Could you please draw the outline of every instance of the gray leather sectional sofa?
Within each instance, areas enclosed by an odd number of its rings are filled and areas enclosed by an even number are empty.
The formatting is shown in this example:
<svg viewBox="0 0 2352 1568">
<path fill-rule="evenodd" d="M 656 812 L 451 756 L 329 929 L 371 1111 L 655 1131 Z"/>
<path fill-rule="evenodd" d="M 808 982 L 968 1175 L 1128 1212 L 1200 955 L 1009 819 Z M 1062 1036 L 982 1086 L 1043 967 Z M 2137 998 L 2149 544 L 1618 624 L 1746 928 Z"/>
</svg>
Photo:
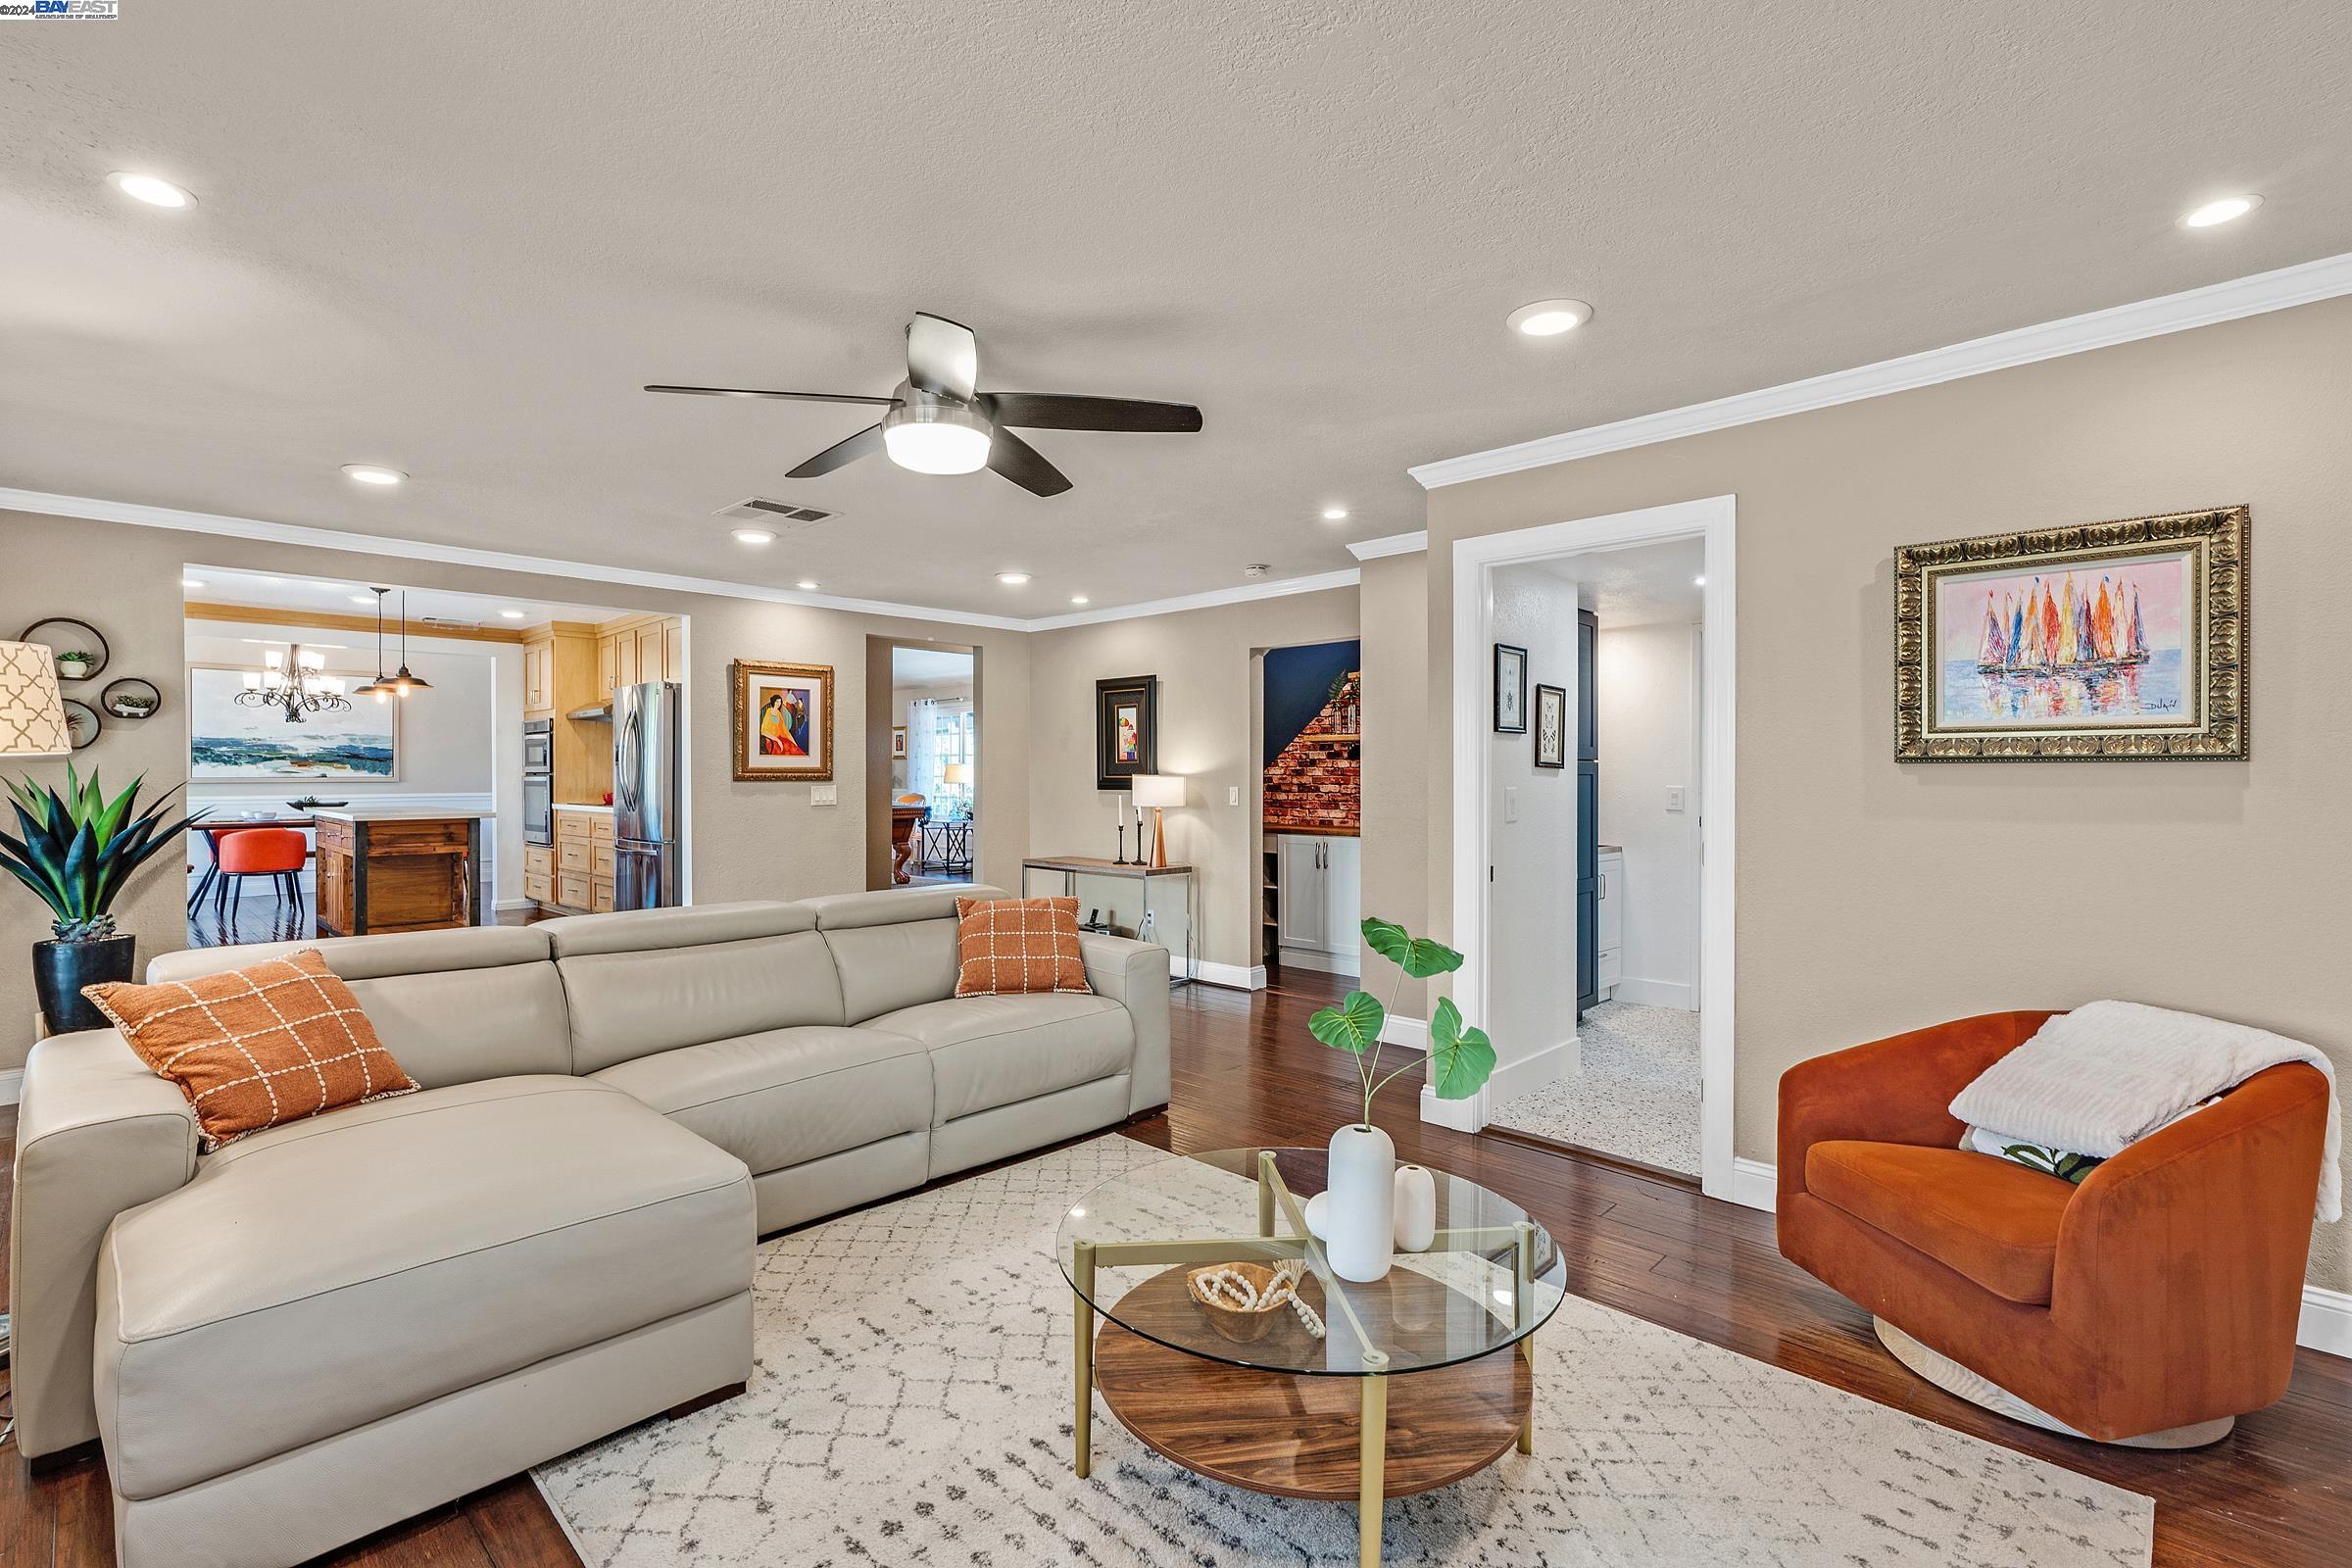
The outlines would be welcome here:
<svg viewBox="0 0 2352 1568">
<path fill-rule="evenodd" d="M 185 1100 L 109 1030 L 44 1040 L 30 1054 L 23 1092 L 11 1248 L 17 1439 L 33 1458 L 102 1438 L 113 1486 L 122 1568 L 269 1568 L 300 1561 L 625 1426 L 748 1380 L 752 1362 L 751 1282 L 756 1236 L 1127 1119 L 1168 1101 L 1168 964 L 1164 949 L 1092 934 L 1081 939 L 1092 994 L 956 999 L 956 898 L 1004 895 L 964 887 L 572 917 L 538 924 L 317 942 L 422 1092 L 271 1129 L 203 1155 Z M 298 945 L 173 953 L 153 961 L 149 979 L 192 978 Z"/>
</svg>

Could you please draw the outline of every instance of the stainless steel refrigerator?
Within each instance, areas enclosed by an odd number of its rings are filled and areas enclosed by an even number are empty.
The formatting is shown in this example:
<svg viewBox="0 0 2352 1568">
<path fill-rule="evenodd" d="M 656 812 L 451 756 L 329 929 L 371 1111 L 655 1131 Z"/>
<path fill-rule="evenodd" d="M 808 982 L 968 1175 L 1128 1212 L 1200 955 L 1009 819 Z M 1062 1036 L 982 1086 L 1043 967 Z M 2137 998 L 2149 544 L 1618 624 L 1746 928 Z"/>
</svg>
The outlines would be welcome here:
<svg viewBox="0 0 2352 1568">
<path fill-rule="evenodd" d="M 682 688 L 675 682 L 651 682 L 615 688 L 612 701 L 614 762 L 614 908 L 627 909 L 672 906 L 678 905 L 683 802 L 680 769 L 682 751 Z"/>
</svg>

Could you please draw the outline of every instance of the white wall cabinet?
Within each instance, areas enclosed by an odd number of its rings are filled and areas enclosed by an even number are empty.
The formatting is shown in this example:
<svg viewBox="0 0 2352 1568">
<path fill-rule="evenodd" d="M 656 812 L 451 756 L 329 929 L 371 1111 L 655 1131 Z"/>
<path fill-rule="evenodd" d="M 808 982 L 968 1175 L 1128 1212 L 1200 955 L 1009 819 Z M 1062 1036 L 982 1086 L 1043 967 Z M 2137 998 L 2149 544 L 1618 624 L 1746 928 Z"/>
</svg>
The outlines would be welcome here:
<svg viewBox="0 0 2352 1568">
<path fill-rule="evenodd" d="M 1623 850 L 1604 846 L 1596 860 L 1599 875 L 1597 970 L 1596 975 L 1597 996 L 1602 1001 L 1610 1000 L 1623 975 L 1623 953 L 1627 892 Z"/>
<path fill-rule="evenodd" d="M 1357 973 L 1361 863 L 1360 842 L 1353 837 L 1284 834 L 1278 837 L 1279 902 L 1277 931 L 1282 956 L 1304 966 L 1348 974 Z"/>
</svg>

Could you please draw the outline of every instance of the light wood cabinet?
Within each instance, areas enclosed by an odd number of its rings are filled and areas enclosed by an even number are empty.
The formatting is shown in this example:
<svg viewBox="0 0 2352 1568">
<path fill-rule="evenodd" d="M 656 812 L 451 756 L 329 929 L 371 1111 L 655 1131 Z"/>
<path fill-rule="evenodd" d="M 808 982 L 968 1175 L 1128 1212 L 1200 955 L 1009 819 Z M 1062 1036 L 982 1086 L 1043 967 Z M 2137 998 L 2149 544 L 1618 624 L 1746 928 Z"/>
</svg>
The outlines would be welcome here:
<svg viewBox="0 0 2352 1568">
<path fill-rule="evenodd" d="M 524 850 L 524 897 L 540 902 L 554 902 L 554 850 L 552 846 L 529 845 Z"/>
<path fill-rule="evenodd" d="M 555 709 L 554 644 L 552 637 L 525 643 L 523 651 L 523 710 L 526 718 L 553 717 Z"/>
<path fill-rule="evenodd" d="M 637 640 L 633 632 L 623 631 L 612 636 L 615 688 L 637 684 L 640 678 L 638 672 Z"/>
<path fill-rule="evenodd" d="M 616 646 L 616 637 L 609 635 L 599 637 L 597 644 L 598 680 L 600 691 L 609 699 L 617 686 Z"/>
<path fill-rule="evenodd" d="M 630 616 L 601 623 L 597 628 L 597 664 L 600 689 L 608 699 L 618 687 L 652 681 L 683 681 L 684 675 L 683 620 L 674 616 Z"/>
<path fill-rule="evenodd" d="M 662 622 L 654 621 L 638 628 L 634 634 L 634 665 L 639 682 L 650 682 L 667 679 L 663 666 L 662 651 L 663 645 Z"/>
<path fill-rule="evenodd" d="M 683 683 L 685 679 L 685 664 L 683 645 L 683 622 L 679 617 L 666 617 L 662 624 L 662 679 Z"/>
</svg>

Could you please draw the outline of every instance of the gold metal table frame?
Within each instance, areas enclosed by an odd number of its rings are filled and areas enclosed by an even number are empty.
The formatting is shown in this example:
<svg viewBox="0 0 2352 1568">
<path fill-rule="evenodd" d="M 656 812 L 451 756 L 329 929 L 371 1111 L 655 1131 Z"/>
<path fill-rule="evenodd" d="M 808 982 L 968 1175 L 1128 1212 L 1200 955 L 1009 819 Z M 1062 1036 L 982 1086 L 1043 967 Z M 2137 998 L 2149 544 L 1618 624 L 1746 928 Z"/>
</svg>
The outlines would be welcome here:
<svg viewBox="0 0 2352 1568">
<path fill-rule="evenodd" d="M 1326 1308 L 1347 1322 L 1362 1351 L 1358 1498 L 1360 1565 L 1373 1568 L 1380 1562 L 1385 1499 L 1389 1355 L 1372 1345 L 1330 1265 L 1322 1244 L 1308 1230 L 1302 1208 L 1281 1175 L 1273 1149 L 1257 1152 L 1258 1233 L 1254 1238 L 1209 1237 L 1099 1243 L 1075 1238 L 1071 1245 L 1075 1409 L 1073 1469 L 1079 1479 L 1090 1477 L 1096 1309 L 1092 1301 L 1096 1269 L 1141 1264 L 1183 1265 L 1230 1261 L 1236 1242 L 1247 1241 L 1260 1256 L 1302 1258 L 1324 1286 Z M 1486 1354 L 1515 1348 L 1533 1374 L 1536 1304 L 1534 1291 L 1535 1224 L 1524 1219 L 1511 1225 L 1438 1231 L 1423 1252 L 1513 1250 L 1514 1262 L 1513 1320 L 1518 1339 Z M 1521 1454 L 1533 1453 L 1533 1404 L 1515 1444 Z M 1296 1233 L 1286 1238 L 1276 1232 L 1278 1212 Z M 1296 1375 L 1268 1366 L 1269 1376 Z"/>
</svg>

